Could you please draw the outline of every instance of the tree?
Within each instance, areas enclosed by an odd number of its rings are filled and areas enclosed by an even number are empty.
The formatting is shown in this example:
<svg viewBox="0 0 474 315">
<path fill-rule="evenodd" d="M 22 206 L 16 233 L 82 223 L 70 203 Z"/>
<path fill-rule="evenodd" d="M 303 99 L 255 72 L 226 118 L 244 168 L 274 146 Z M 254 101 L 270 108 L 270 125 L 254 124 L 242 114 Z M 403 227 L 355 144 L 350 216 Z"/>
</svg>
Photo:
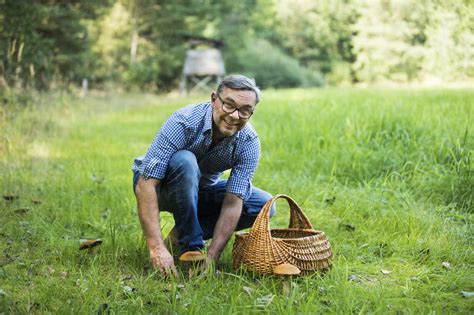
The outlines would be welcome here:
<svg viewBox="0 0 474 315">
<path fill-rule="evenodd" d="M 84 21 L 95 18 L 101 9 L 108 2 L 91 0 L 81 1 L 77 0 L 69 1 L 52 0 L 45 2 L 38 1 L 32 2 L 8 0 L 1 0 L 0 5 L 0 29 L 1 37 L 0 66 L 2 82 L 10 86 L 33 86 L 39 89 L 48 89 L 53 79 L 66 85 L 72 81 L 77 80 L 85 73 L 89 72 L 87 61 L 90 57 L 89 42 Z"/>
<path fill-rule="evenodd" d="M 268 0 L 259 2 L 259 9 L 254 12 L 253 22 L 255 23 L 258 34 L 277 46 L 282 47 L 288 55 L 296 59 L 300 64 L 316 73 L 328 74 L 341 66 L 347 70 L 347 74 L 345 78 L 338 76 L 335 80 L 346 80 L 350 82 L 356 82 L 356 77 L 350 71 L 350 64 L 356 60 L 352 50 L 352 40 L 353 32 L 352 27 L 358 15 L 353 1 L 290 0 Z"/>
<path fill-rule="evenodd" d="M 358 5 L 360 16 L 354 27 L 356 34 L 353 38 L 354 50 L 357 58 L 352 67 L 361 81 L 369 83 L 392 81 L 403 83 L 416 81 L 438 83 L 464 80 L 473 76 L 474 26 L 474 6 L 467 1 L 445 1 L 427 0 L 421 1 L 409 0 L 403 1 L 392 0 L 388 1 L 362 2 Z"/>
</svg>

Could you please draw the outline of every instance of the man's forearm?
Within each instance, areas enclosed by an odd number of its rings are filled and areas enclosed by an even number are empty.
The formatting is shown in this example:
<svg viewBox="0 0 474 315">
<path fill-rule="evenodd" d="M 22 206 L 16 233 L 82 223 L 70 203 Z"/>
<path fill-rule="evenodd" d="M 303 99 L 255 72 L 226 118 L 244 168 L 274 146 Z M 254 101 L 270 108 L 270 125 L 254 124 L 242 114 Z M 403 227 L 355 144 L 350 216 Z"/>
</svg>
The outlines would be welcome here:
<svg viewBox="0 0 474 315">
<path fill-rule="evenodd" d="M 158 197 L 157 199 L 155 188 L 159 181 L 151 179 L 146 180 L 141 177 L 135 189 L 136 197 L 137 197 L 138 213 L 140 222 L 151 255 L 155 251 L 165 246 L 163 240 L 160 227 L 158 204 Z"/>
<path fill-rule="evenodd" d="M 239 221 L 242 209 L 243 201 L 239 198 L 234 195 L 228 193 L 224 199 L 222 209 L 213 234 L 213 238 L 210 246 L 208 250 L 208 257 L 215 261 L 218 261 L 220 256 L 228 241 L 235 229 Z"/>
<path fill-rule="evenodd" d="M 143 232 L 146 240 L 150 255 L 150 261 L 154 267 L 164 274 L 172 273 L 176 276 L 178 275 L 173 258 L 165 246 L 161 232 L 160 226 L 158 202 L 158 198 L 156 194 L 156 187 L 159 183 L 159 180 L 153 179 L 146 180 L 141 176 L 135 188 L 135 192 L 137 199 L 138 209 L 138 213 Z"/>
</svg>

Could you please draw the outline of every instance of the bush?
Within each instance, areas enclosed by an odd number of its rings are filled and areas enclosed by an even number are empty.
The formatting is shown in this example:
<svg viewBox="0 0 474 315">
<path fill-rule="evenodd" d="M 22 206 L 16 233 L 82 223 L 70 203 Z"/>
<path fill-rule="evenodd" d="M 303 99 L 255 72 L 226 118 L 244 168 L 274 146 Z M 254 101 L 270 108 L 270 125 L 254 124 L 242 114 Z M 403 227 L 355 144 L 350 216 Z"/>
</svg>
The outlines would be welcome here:
<svg viewBox="0 0 474 315">
<path fill-rule="evenodd" d="M 169 91 L 178 86 L 182 71 L 185 49 L 183 45 L 178 45 L 174 46 L 166 47 L 161 50 L 148 51 L 148 56 L 139 62 L 129 64 L 128 68 L 122 73 L 122 81 L 127 89 L 131 89 L 137 87 L 145 91 L 149 91 L 153 92 L 160 91 Z"/>
<path fill-rule="evenodd" d="M 229 72 L 238 72 L 255 78 L 259 86 L 263 88 L 274 87 L 299 87 L 320 86 L 324 85 L 324 81 L 320 73 L 310 71 L 302 67 L 297 61 L 280 50 L 267 41 L 260 39 L 248 40 L 244 50 L 237 53 L 236 57 L 237 61 L 229 70 Z"/>
<path fill-rule="evenodd" d="M 331 65 L 329 74 L 328 72 L 325 77 L 328 84 L 332 86 L 349 86 L 352 84 L 351 69 L 351 64 L 347 62 L 336 62 Z"/>
</svg>

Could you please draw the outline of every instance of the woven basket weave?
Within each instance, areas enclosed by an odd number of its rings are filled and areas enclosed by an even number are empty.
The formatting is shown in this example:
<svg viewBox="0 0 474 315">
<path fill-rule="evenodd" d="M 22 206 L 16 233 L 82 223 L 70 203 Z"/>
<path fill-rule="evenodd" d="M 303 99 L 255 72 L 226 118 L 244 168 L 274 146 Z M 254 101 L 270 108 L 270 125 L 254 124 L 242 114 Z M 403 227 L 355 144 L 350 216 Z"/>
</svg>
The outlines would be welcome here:
<svg viewBox="0 0 474 315">
<path fill-rule="evenodd" d="M 299 268 L 304 275 L 317 270 L 328 269 L 331 264 L 332 253 L 330 244 L 323 231 L 314 230 L 311 224 L 298 205 L 292 198 L 286 195 L 280 194 L 271 198 L 263 207 L 256 219 L 250 231 L 238 233 L 237 232 L 232 252 L 234 269 L 244 264 L 247 270 L 262 274 L 273 274 L 273 268 L 280 264 L 287 263 L 293 264 Z M 290 220 L 289 227 L 284 229 L 270 229 L 269 218 L 270 209 L 273 203 L 279 198 L 283 198 L 288 201 L 290 208 Z"/>
</svg>

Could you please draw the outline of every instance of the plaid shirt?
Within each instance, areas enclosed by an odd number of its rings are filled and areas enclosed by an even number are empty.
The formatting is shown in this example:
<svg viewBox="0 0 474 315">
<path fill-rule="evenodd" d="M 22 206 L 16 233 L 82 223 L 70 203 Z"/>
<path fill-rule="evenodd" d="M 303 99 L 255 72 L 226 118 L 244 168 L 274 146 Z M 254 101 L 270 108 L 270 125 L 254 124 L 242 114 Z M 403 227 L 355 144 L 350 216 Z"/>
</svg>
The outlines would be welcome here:
<svg viewBox="0 0 474 315">
<path fill-rule="evenodd" d="M 260 142 L 257 134 L 253 127 L 248 123 L 242 129 L 232 136 L 225 138 L 210 150 L 212 139 L 212 107 L 210 102 L 205 102 L 200 104 L 187 106 L 173 113 L 165 122 L 148 149 L 146 155 L 135 158 L 132 170 L 147 178 L 164 179 L 168 164 L 172 155 L 179 150 L 188 150 L 195 154 L 201 172 L 200 189 L 214 185 L 225 170 L 232 169 L 227 183 L 226 190 L 244 200 L 250 197 L 252 188 L 251 181 L 254 172 L 258 164 L 260 153 Z"/>
</svg>

